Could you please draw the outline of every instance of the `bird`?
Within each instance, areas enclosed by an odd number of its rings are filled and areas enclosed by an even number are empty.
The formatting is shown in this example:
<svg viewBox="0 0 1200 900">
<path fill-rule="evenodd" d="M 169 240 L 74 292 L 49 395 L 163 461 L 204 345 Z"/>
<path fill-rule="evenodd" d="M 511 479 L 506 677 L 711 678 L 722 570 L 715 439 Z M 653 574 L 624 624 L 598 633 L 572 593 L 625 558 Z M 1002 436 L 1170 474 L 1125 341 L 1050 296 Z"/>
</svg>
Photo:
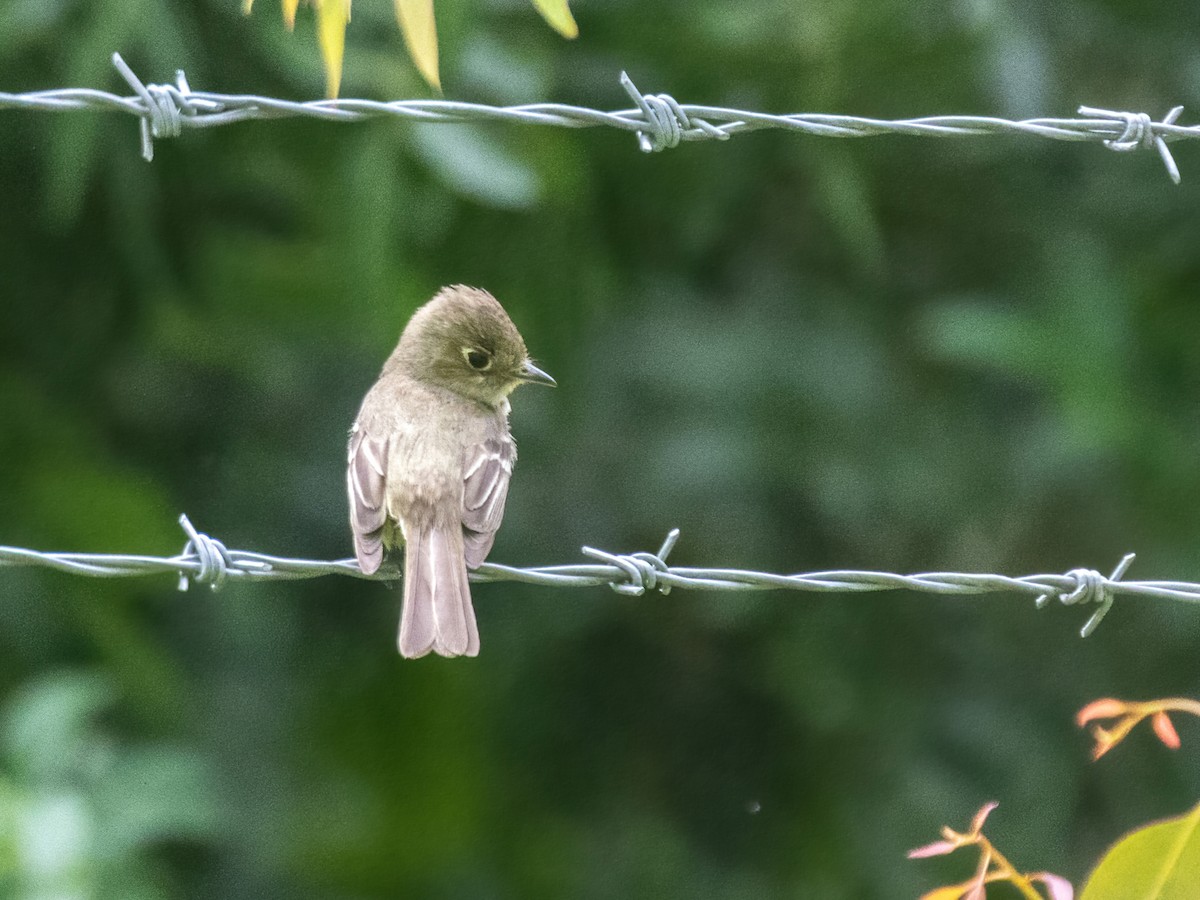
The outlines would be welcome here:
<svg viewBox="0 0 1200 900">
<path fill-rule="evenodd" d="M 499 302 L 487 290 L 461 285 L 446 286 L 413 313 L 374 385 L 368 390 L 348 435 L 347 478 L 350 520 L 357 563 L 365 575 L 378 571 L 387 551 L 404 548 L 403 600 L 397 647 L 404 658 L 419 658 L 432 652 L 443 657 L 477 656 L 479 637 L 468 581 L 468 570 L 482 565 L 500 527 L 517 452 L 509 427 L 510 393 L 525 382 L 554 386 L 555 380 L 531 361 L 524 340 Z"/>
</svg>

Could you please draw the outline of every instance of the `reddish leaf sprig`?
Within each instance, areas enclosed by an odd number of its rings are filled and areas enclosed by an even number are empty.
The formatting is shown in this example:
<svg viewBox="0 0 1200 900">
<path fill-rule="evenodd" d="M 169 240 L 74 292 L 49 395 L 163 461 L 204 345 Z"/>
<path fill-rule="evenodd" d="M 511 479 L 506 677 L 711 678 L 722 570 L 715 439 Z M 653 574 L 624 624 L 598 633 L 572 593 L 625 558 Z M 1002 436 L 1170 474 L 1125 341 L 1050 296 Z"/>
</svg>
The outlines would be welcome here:
<svg viewBox="0 0 1200 900">
<path fill-rule="evenodd" d="M 974 815 L 969 830 L 962 834 L 946 826 L 941 829 L 942 839 L 908 852 L 908 858 L 917 859 L 948 854 L 962 847 L 977 846 L 980 850 L 980 861 L 973 876 L 962 883 L 940 887 L 923 895 L 921 900 L 985 900 L 987 883 L 1009 882 L 1029 900 L 1046 900 L 1034 884 L 1044 887 L 1050 900 L 1073 900 L 1074 892 L 1070 883 L 1060 876 L 1047 872 L 1021 873 L 1002 855 L 981 831 L 989 814 L 999 805 L 995 802 L 988 802 Z"/>
<path fill-rule="evenodd" d="M 1181 742 L 1168 712 L 1180 712 L 1200 716 L 1200 702 L 1184 698 L 1169 698 L 1144 702 L 1129 702 L 1111 698 L 1103 698 L 1090 702 L 1077 713 L 1076 721 L 1080 728 L 1092 723 L 1090 730 L 1094 740 L 1092 755 L 1093 760 L 1098 759 L 1122 741 L 1142 719 L 1150 718 L 1154 732 L 1161 742 L 1170 749 L 1179 749 Z M 1104 726 L 1097 720 L 1114 720 L 1111 725 Z"/>
</svg>

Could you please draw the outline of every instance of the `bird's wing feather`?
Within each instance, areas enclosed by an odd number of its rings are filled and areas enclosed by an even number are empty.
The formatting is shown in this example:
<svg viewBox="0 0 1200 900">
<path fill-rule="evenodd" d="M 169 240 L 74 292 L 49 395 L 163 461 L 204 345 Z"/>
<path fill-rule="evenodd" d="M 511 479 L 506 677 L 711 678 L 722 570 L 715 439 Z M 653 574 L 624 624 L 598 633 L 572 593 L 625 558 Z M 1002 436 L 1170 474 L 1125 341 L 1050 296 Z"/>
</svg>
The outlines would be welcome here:
<svg viewBox="0 0 1200 900">
<path fill-rule="evenodd" d="M 509 437 L 493 437 L 469 448 L 464 461 L 464 506 L 463 517 L 465 558 L 468 567 L 473 569 L 482 564 L 491 548 L 502 520 L 511 475 L 516 456 L 516 446 Z"/>
<path fill-rule="evenodd" d="M 385 505 L 386 489 L 385 469 L 388 452 L 388 439 L 370 436 L 357 422 L 351 430 L 348 449 L 347 486 L 350 509 L 350 518 L 354 539 L 356 557 L 363 572 L 370 575 L 379 569 L 384 556 L 383 537 L 387 514 Z"/>
</svg>

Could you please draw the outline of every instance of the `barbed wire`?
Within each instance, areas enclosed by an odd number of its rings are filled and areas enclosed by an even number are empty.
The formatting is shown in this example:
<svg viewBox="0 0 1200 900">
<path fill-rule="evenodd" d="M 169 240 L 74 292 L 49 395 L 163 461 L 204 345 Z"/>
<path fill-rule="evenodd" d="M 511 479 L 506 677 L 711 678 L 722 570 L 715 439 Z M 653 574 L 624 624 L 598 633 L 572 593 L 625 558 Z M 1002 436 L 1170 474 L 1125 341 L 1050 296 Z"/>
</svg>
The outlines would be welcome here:
<svg viewBox="0 0 1200 900">
<path fill-rule="evenodd" d="M 992 574 L 934 572 L 908 575 L 870 571 L 838 570 L 798 574 L 777 574 L 737 569 L 669 566 L 666 561 L 681 533 L 674 528 L 656 553 L 616 554 L 585 546 L 581 552 L 598 563 L 531 567 L 526 568 L 487 563 L 470 573 L 471 582 L 507 581 L 554 587 L 608 586 L 617 593 L 639 596 L 655 590 L 667 595 L 673 587 L 713 591 L 757 591 L 778 589 L 830 593 L 906 590 L 943 595 L 971 595 L 1011 591 L 1033 596 L 1039 610 L 1056 598 L 1064 605 L 1091 604 L 1097 606 L 1080 631 L 1082 638 L 1092 634 L 1120 594 L 1200 603 L 1200 584 L 1170 581 L 1122 581 L 1135 554 L 1127 554 L 1108 577 L 1093 569 L 1077 568 L 1066 573 L 1014 577 Z M 171 557 L 136 555 L 46 552 L 0 545 L 0 567 L 41 567 L 77 575 L 116 578 L 177 574 L 179 590 L 186 591 L 191 584 L 206 585 L 216 591 L 229 580 L 295 580 L 337 575 L 377 581 L 394 581 L 402 577 L 399 568 L 390 562 L 371 576 L 363 573 L 354 559 L 323 561 L 287 558 L 227 548 L 223 543 L 195 529 L 185 514 L 178 519 L 188 539 L 181 553 Z"/>
<path fill-rule="evenodd" d="M 827 114 L 772 114 L 678 102 L 668 94 L 642 94 L 624 72 L 620 83 L 636 107 L 608 112 L 566 104 L 544 103 L 502 107 L 445 100 L 376 101 L 361 99 L 340 99 L 299 102 L 259 96 L 192 91 L 183 72 L 177 71 L 175 85 L 144 84 L 116 52 L 112 63 L 134 92 L 134 96 L 121 96 L 95 89 L 69 88 L 15 94 L 0 92 L 0 109 L 125 112 L 139 118 L 143 158 L 153 160 L 154 138 L 178 137 L 184 129 L 211 127 L 245 121 L 308 117 L 337 122 L 355 122 L 382 117 L 429 123 L 503 122 L 572 128 L 606 126 L 635 133 L 643 152 L 656 152 L 677 146 L 681 141 L 726 140 L 736 134 L 767 129 L 779 129 L 825 137 L 853 138 L 889 134 L 947 137 L 1022 134 L 1067 141 L 1097 141 L 1117 152 L 1156 148 L 1171 179 L 1177 184 L 1182 179 L 1167 142 L 1200 138 L 1200 127 L 1175 124 L 1184 107 L 1176 106 L 1159 122 L 1146 114 L 1079 106 L 1079 118 L 1040 118 L 1017 121 L 985 116 L 956 115 L 890 120 Z"/>
</svg>

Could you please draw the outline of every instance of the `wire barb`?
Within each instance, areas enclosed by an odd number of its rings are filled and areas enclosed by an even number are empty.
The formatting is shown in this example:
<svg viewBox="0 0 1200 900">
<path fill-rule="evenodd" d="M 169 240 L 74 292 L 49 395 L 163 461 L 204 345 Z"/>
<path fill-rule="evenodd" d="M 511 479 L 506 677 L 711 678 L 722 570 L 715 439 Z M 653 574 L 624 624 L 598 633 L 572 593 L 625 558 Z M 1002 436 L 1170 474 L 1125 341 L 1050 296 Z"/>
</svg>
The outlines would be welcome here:
<svg viewBox="0 0 1200 900">
<path fill-rule="evenodd" d="M 678 146 L 680 140 L 686 138 L 708 137 L 720 140 L 728 140 L 729 134 L 699 118 L 693 120 L 678 102 L 668 94 L 652 95 L 642 94 L 636 87 L 626 72 L 622 72 L 619 79 L 620 83 L 640 109 L 645 120 L 646 128 L 636 132 L 641 150 L 645 153 L 657 152 Z"/>
<path fill-rule="evenodd" d="M 610 589 L 618 593 L 637 596 L 656 589 L 665 595 L 670 593 L 671 585 L 667 582 L 659 583 L 659 573 L 669 573 L 670 569 L 664 560 L 675 546 L 681 532 L 676 528 L 669 532 L 658 553 L 638 552 L 627 555 L 617 555 L 586 546 L 580 550 L 585 555 L 608 563 L 618 568 L 625 576 L 626 580 L 622 581 L 613 580 L 609 582 Z"/>
<path fill-rule="evenodd" d="M 1114 601 L 1113 587 L 1123 576 L 1135 558 L 1135 553 L 1125 555 L 1107 579 L 1095 569 L 1076 568 L 1068 572 L 1067 577 L 1075 580 L 1075 587 L 1069 591 L 1064 590 L 1056 593 L 1045 593 L 1036 598 L 1035 605 L 1038 609 L 1044 608 L 1053 595 L 1064 605 L 1095 603 L 1100 606 L 1085 623 L 1080 630 L 1081 637 L 1086 638 L 1092 634 L 1111 608 Z"/>
<path fill-rule="evenodd" d="M 222 104 L 206 100 L 194 101 L 185 74 L 181 69 L 176 71 L 177 86 L 157 85 L 145 85 L 117 52 L 112 55 L 112 64 L 142 102 L 140 129 L 142 156 L 148 163 L 153 160 L 154 151 L 153 138 L 178 137 L 182 132 L 184 115 L 194 115 L 197 111 L 220 112 L 223 108 Z"/>
<path fill-rule="evenodd" d="M 1082 106 L 1078 110 L 1080 115 L 1094 116 L 1115 120 L 1123 123 L 1124 129 L 1118 137 L 1102 141 L 1109 149 L 1119 152 L 1126 152 L 1142 148 L 1156 148 L 1172 181 L 1177 185 L 1181 183 L 1181 175 L 1166 142 L 1165 136 L 1157 130 L 1156 126 L 1173 126 L 1183 111 L 1184 106 L 1176 106 L 1165 116 L 1161 123 L 1155 123 L 1147 113 L 1118 112 Z"/>
<path fill-rule="evenodd" d="M 178 591 L 187 592 L 190 583 L 207 584 L 214 593 L 224 584 L 233 561 L 229 552 L 221 542 L 197 531 L 191 523 L 185 513 L 179 517 L 179 523 L 189 537 L 180 555 L 181 560 L 194 557 L 199 567 L 194 571 L 181 568 L 178 586 Z"/>
</svg>

